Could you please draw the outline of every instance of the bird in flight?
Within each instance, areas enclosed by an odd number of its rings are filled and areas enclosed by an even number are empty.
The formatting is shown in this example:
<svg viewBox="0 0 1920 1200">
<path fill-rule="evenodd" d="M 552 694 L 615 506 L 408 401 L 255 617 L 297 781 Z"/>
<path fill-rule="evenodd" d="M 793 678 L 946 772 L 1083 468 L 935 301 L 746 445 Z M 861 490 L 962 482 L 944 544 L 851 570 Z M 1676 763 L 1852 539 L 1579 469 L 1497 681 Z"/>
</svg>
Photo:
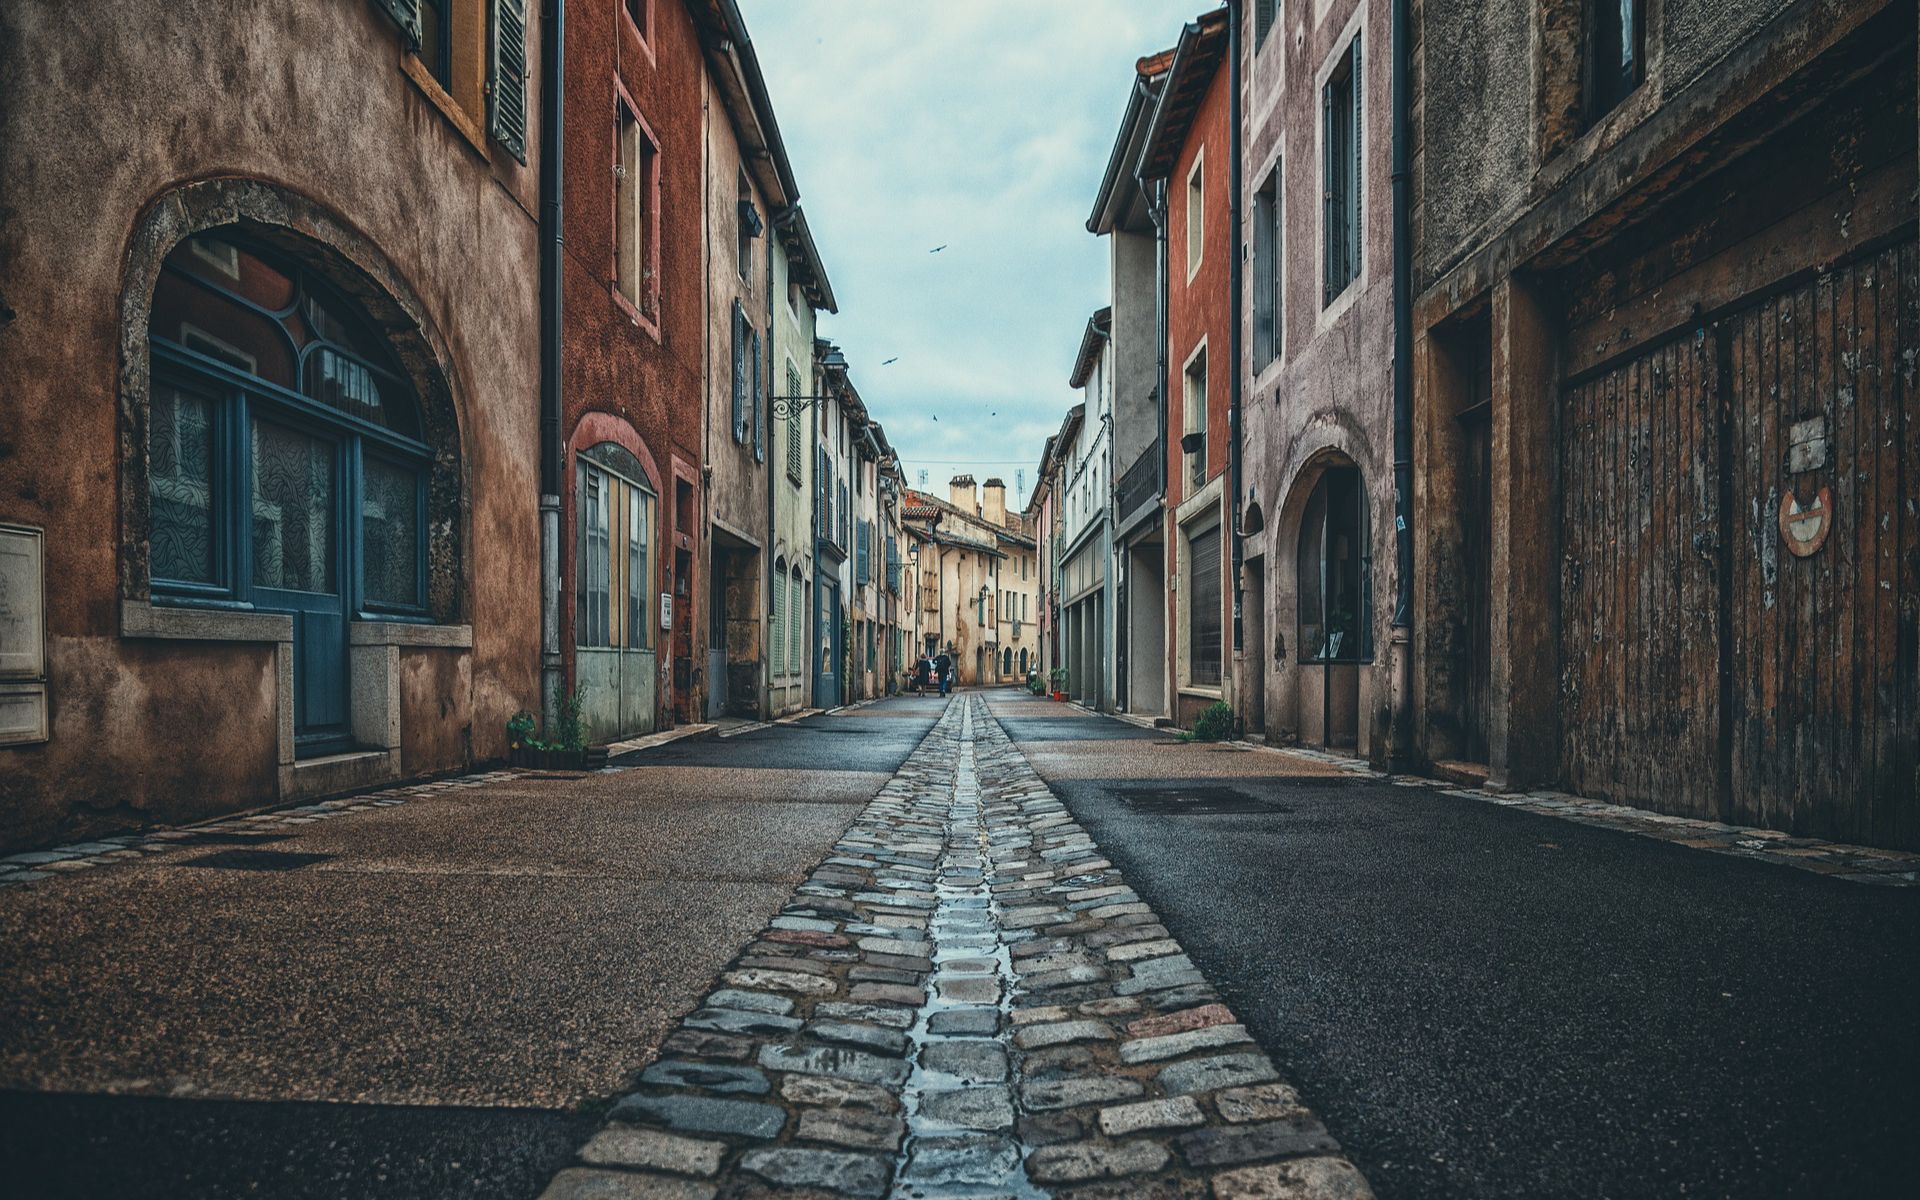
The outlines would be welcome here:
<svg viewBox="0 0 1920 1200">
<path fill-rule="evenodd" d="M 890 365 L 898 361 L 898 356 L 883 361 L 882 365 Z"/>
<path fill-rule="evenodd" d="M 948 244 L 943 244 L 934 248 L 929 251 L 930 254 L 936 254 L 942 252 L 947 248 Z"/>
</svg>

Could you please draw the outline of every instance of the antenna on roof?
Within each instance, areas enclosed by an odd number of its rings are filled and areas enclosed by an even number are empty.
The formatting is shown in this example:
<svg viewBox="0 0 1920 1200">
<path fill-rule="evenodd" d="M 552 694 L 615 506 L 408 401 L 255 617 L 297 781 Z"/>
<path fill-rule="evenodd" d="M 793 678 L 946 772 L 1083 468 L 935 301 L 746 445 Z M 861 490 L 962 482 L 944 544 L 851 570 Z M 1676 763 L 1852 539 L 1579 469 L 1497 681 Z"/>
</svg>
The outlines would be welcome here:
<svg viewBox="0 0 1920 1200">
<path fill-rule="evenodd" d="M 1024 493 L 1025 489 L 1024 478 L 1024 468 L 1020 468 L 1016 470 L 1016 503 L 1020 505 L 1024 505 Z"/>
<path fill-rule="evenodd" d="M 917 472 L 917 489 L 924 492 L 927 488 L 928 472 L 924 467 Z"/>
</svg>

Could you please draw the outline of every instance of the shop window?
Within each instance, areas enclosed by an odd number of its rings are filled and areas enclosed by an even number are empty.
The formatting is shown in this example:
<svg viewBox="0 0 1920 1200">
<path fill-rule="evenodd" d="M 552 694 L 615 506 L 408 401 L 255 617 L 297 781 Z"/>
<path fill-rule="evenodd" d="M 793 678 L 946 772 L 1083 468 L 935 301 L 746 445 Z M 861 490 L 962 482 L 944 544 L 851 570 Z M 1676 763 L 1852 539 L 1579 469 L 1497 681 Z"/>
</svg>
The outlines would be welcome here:
<svg viewBox="0 0 1920 1200">
<path fill-rule="evenodd" d="M 653 563 L 651 555 L 655 497 L 638 479 L 643 477 L 637 459 L 617 444 L 603 443 L 583 452 L 576 462 L 576 542 L 575 643 L 582 648 L 648 649 L 652 647 Z"/>
</svg>

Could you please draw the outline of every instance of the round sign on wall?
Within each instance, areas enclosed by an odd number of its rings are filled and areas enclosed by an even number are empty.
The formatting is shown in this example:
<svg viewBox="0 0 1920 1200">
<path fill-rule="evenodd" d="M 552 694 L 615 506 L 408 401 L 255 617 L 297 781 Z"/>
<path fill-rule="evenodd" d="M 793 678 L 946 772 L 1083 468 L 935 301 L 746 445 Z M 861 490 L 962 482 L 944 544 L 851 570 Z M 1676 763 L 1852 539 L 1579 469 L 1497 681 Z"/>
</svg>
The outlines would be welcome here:
<svg viewBox="0 0 1920 1200">
<path fill-rule="evenodd" d="M 1830 533 L 1833 522 L 1831 488 L 1822 485 L 1815 499 L 1803 506 L 1791 488 L 1783 495 L 1779 515 L 1780 532 L 1789 550 L 1795 557 L 1806 558 L 1819 551 Z"/>
</svg>

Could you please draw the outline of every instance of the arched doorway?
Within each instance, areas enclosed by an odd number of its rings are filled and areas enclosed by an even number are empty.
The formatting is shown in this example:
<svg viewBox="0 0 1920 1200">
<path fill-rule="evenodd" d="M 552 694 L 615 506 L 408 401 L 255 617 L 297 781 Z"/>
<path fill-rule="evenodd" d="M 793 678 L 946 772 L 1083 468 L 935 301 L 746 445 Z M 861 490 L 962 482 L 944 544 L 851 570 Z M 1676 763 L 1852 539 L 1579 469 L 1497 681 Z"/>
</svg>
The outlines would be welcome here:
<svg viewBox="0 0 1920 1200">
<path fill-rule="evenodd" d="M 657 497 L 644 467 L 632 450 L 607 440 L 581 449 L 575 456 L 574 682 L 581 695 L 582 712 L 589 738 L 604 741 L 650 732 L 655 728 L 657 678 L 655 561 Z"/>
<path fill-rule="evenodd" d="M 1296 556 L 1295 637 L 1298 726 L 1303 741 L 1335 749 L 1357 749 L 1360 735 L 1361 671 L 1372 659 L 1372 563 L 1366 487 L 1360 469 L 1342 457 L 1324 465 L 1300 513 Z"/>
<path fill-rule="evenodd" d="M 148 321 L 150 380 L 148 399 L 149 586 L 155 603 L 246 607 L 293 617 L 293 752 L 303 759 L 336 752 L 353 745 L 347 631 L 352 620 L 430 621 L 431 501 L 437 458 L 422 406 L 404 367 L 362 306 L 292 253 L 230 225 L 195 233 L 177 243 L 160 264 Z"/>
</svg>

